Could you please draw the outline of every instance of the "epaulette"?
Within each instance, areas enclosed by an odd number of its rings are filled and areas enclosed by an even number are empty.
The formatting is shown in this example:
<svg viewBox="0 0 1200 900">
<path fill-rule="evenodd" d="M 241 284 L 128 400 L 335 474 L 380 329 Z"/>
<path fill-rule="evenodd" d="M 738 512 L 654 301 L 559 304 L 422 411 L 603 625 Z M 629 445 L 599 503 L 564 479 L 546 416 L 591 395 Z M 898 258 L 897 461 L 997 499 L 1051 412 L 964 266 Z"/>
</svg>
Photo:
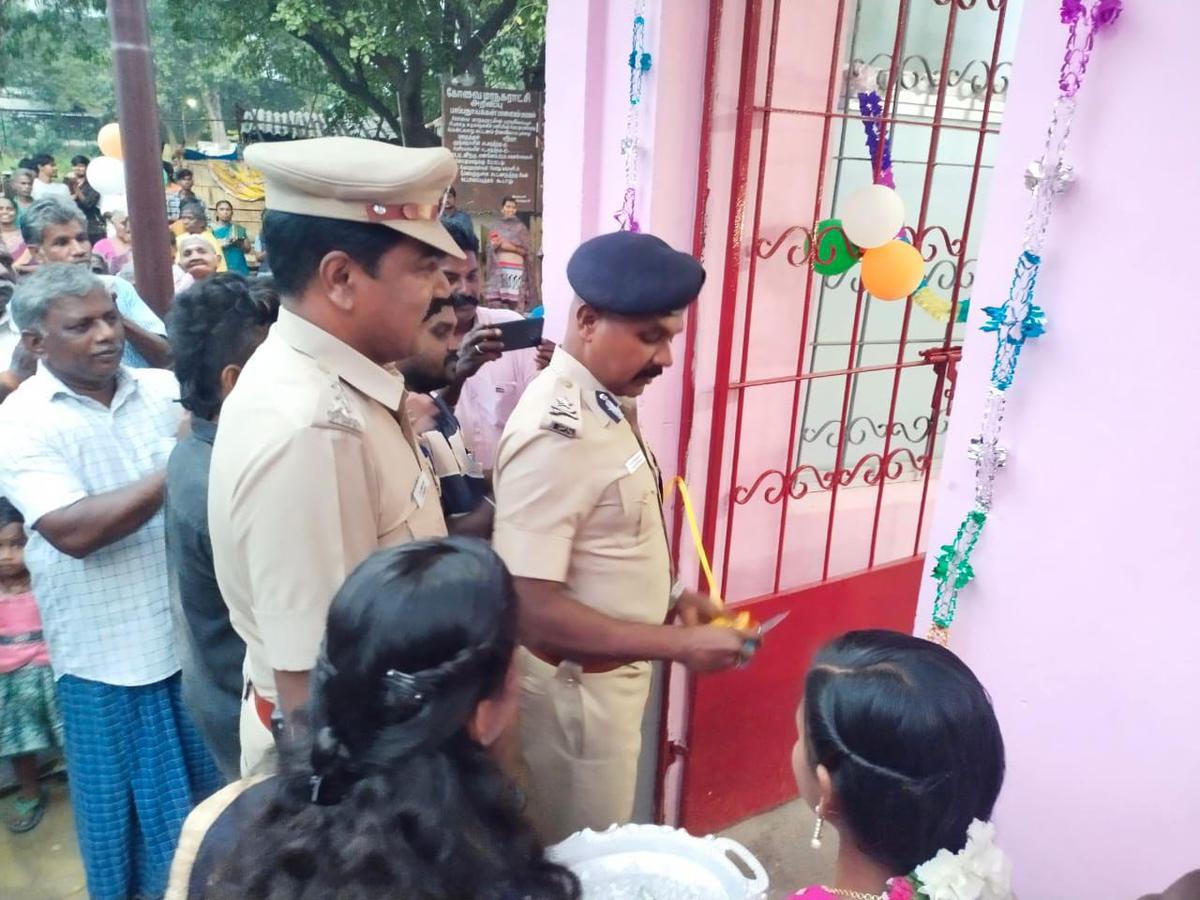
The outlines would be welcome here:
<svg viewBox="0 0 1200 900">
<path fill-rule="evenodd" d="M 329 390 L 325 408 L 323 413 L 329 424 L 359 433 L 366 431 L 365 422 L 361 419 L 355 410 L 341 380 L 334 373 L 327 373 L 329 378 Z"/>
<path fill-rule="evenodd" d="M 568 379 L 559 378 L 556 383 L 548 407 L 541 420 L 540 427 L 545 430 L 549 430 L 571 438 L 578 438 L 582 436 L 583 422 L 581 413 L 582 409 L 579 386 Z"/>
</svg>

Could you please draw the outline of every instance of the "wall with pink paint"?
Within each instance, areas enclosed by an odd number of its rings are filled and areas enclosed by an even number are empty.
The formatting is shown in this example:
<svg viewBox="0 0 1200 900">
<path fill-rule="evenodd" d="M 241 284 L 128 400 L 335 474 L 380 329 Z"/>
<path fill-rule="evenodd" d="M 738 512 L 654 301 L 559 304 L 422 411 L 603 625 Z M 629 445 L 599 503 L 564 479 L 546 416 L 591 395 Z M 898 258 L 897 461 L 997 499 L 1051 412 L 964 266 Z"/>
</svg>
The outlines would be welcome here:
<svg viewBox="0 0 1200 900">
<path fill-rule="evenodd" d="M 564 269 L 572 251 L 585 239 L 618 229 L 614 214 L 621 208 L 625 186 L 625 163 L 620 151 L 629 107 L 629 57 L 634 0 L 552 0 L 547 23 L 547 77 L 544 167 L 544 214 L 545 222 L 543 280 L 548 335 L 556 339 L 562 335 L 572 295 Z M 645 4 L 646 48 L 654 60 L 640 103 L 641 139 L 638 216 L 643 230 L 654 233 L 679 249 L 691 251 L 694 220 L 708 0 L 649 0 Z M 673 474 L 678 439 L 682 368 L 676 366 L 651 386 L 639 404 L 641 424 L 667 475 Z M 669 48 L 659 49 L 665 35 L 669 35 Z"/>
<path fill-rule="evenodd" d="M 1200 6 L 1188 0 L 1129 2 L 1117 27 L 1100 38 L 1079 106 L 1069 154 L 1079 180 L 1057 207 L 1038 283 L 1038 300 L 1047 311 L 1048 331 L 1025 350 L 1007 411 L 1004 440 L 1010 450 L 987 529 L 974 555 L 975 581 L 962 595 L 951 646 L 973 667 L 993 696 L 1008 748 L 1009 772 L 996 817 L 1001 840 L 1014 859 L 1018 895 L 1039 900 L 1127 900 L 1165 887 L 1183 872 L 1200 867 L 1200 652 L 1199 555 L 1196 551 L 1200 430 L 1191 397 L 1200 374 L 1192 319 L 1198 296 L 1191 274 L 1200 191 L 1195 159 L 1199 131 L 1192 117 L 1181 117 L 1181 86 L 1191 81 Z M 1027 4 L 979 268 L 932 541 L 946 544 L 971 501 L 973 469 L 965 450 L 978 425 L 995 339 L 978 331 L 983 307 L 1003 300 L 1021 240 L 1028 196 L 1021 188 L 1024 166 L 1041 153 L 1067 30 L 1058 22 L 1058 4 L 1045 0 Z M 916 627 L 925 632 L 933 585 L 927 582 Z"/>
</svg>

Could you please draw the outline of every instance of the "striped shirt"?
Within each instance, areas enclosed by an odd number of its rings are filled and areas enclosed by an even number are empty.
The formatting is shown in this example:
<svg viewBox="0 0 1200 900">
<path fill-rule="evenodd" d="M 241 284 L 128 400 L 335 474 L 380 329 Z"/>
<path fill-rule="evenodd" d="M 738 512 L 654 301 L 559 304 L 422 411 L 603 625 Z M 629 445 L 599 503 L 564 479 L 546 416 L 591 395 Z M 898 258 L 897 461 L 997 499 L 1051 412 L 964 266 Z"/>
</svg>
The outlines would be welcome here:
<svg viewBox="0 0 1200 900">
<path fill-rule="evenodd" d="M 179 427 L 178 385 L 172 372 L 153 369 L 120 369 L 117 390 L 110 407 L 71 391 L 44 365 L 0 406 L 0 495 L 7 497 L 23 514 L 30 534 L 26 556 L 56 677 L 67 675 L 124 687 L 158 682 L 179 671 L 172 626 L 162 510 L 134 533 L 79 560 L 53 547 L 35 528 L 41 517 L 85 498 L 122 488 L 165 467 Z"/>
</svg>

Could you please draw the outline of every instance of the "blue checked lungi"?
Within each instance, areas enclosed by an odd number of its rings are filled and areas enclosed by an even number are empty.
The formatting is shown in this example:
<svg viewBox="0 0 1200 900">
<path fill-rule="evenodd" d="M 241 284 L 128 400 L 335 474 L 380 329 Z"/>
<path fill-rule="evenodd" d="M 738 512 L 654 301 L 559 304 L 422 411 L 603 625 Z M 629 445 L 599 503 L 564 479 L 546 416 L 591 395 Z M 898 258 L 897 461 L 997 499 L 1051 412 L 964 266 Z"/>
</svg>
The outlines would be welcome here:
<svg viewBox="0 0 1200 900">
<path fill-rule="evenodd" d="M 90 897 L 94 900 L 124 900 L 161 897 L 165 893 L 171 863 L 182 825 L 194 805 L 224 784 L 220 774 L 182 705 L 179 674 L 164 681 L 137 687 L 115 686 L 65 675 L 58 680 L 58 695 L 65 728 L 65 749 L 76 827 Z"/>
</svg>

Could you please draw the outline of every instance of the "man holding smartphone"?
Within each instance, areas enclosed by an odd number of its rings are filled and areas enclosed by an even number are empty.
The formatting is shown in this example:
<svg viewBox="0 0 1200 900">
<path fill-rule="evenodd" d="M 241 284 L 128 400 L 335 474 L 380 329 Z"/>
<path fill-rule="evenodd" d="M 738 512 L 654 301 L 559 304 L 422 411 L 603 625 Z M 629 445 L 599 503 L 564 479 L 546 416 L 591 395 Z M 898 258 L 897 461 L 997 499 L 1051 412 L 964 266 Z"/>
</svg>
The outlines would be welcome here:
<svg viewBox="0 0 1200 900">
<path fill-rule="evenodd" d="M 484 470 L 491 471 L 495 464 L 497 447 L 505 425 L 525 388 L 539 372 L 538 348 L 507 349 L 497 324 L 526 321 L 520 314 L 509 310 L 481 307 L 477 236 L 453 220 L 444 220 L 443 224 L 465 255 L 462 260 L 448 256 L 443 259 L 443 271 L 451 286 L 451 297 L 458 323 L 457 332 L 462 341 L 453 380 L 439 395 L 452 408 L 461 426 L 464 443 Z"/>
</svg>

